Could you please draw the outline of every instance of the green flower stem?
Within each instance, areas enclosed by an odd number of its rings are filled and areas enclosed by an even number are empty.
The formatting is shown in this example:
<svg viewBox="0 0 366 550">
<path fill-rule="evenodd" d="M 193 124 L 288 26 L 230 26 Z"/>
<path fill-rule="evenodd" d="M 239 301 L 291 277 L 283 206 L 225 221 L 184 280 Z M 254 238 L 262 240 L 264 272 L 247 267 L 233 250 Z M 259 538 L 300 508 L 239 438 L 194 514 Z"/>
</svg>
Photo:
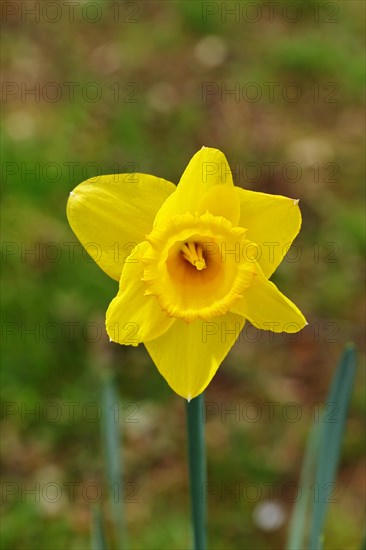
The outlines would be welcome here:
<svg viewBox="0 0 366 550">
<path fill-rule="evenodd" d="M 190 487 L 192 514 L 194 545 L 194 550 L 206 550 L 207 546 L 206 533 L 206 506 L 204 497 L 206 485 L 206 458 L 204 434 L 203 408 L 204 404 L 204 393 L 186 403 L 187 424 L 188 438 L 188 449 L 190 480 Z"/>
</svg>

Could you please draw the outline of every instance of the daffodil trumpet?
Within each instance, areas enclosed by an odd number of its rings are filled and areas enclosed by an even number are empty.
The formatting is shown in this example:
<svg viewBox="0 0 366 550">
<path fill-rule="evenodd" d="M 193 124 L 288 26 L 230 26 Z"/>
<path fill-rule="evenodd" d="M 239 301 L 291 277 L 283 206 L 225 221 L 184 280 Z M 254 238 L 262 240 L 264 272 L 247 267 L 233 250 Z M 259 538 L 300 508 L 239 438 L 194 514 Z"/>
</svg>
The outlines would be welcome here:
<svg viewBox="0 0 366 550">
<path fill-rule="evenodd" d="M 226 158 L 220 150 L 203 147 L 190 161 L 177 186 L 167 180 L 146 174 L 125 174 L 101 176 L 84 181 L 72 191 L 68 200 L 67 213 L 71 227 L 88 252 L 98 250 L 95 261 L 111 277 L 119 282 L 119 288 L 106 313 L 106 330 L 111 340 L 123 345 L 136 345 L 144 343 L 153 361 L 164 378 L 176 393 L 190 401 L 203 392 L 240 334 L 247 319 L 257 328 L 281 332 L 297 332 L 305 326 L 306 320 L 297 306 L 279 291 L 269 279 L 282 260 L 300 229 L 301 217 L 297 199 L 246 190 L 235 186 Z"/>
</svg>

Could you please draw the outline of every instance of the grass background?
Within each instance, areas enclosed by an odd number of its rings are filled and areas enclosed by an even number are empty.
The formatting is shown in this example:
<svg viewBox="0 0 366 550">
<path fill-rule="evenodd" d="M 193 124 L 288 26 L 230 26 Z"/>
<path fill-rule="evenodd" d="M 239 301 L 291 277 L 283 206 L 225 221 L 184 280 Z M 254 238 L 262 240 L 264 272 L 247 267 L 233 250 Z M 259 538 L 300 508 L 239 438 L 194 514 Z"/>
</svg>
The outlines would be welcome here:
<svg viewBox="0 0 366 550">
<path fill-rule="evenodd" d="M 125 508 L 132 549 L 185 549 L 190 547 L 189 503 L 187 483 L 184 402 L 170 391 L 143 349 L 123 348 L 108 342 L 103 330 L 105 310 L 118 287 L 82 251 L 67 223 L 64 212 L 68 194 L 78 183 L 94 175 L 128 171 L 149 172 L 177 183 L 190 157 L 203 145 L 224 150 L 234 171 L 237 186 L 299 198 L 304 224 L 295 246 L 272 279 L 302 309 L 310 324 L 297 336 L 257 333 L 248 325 L 206 392 L 208 467 L 211 494 L 208 498 L 210 550 L 283 549 L 306 440 L 312 420 L 316 419 L 344 344 L 352 339 L 362 351 L 364 310 L 363 278 L 364 228 L 363 222 L 364 142 L 364 5 L 362 1 L 316 2 L 216 2 L 151 0 L 140 2 L 58 2 L 3 2 L 3 124 L 2 157 L 3 211 L 2 378 L 3 419 L 2 423 L 3 515 L 1 539 L 2 549 L 88 549 L 92 500 L 102 503 L 108 531 L 111 522 L 97 405 L 104 373 L 114 371 L 121 399 L 116 411 L 123 440 L 126 477 Z M 325 538 L 326 549 L 355 549 L 361 547 L 364 495 L 364 374 L 360 368 L 351 406 L 339 475 L 330 506 Z M 257 516 L 270 499 L 283 516 L 276 528 L 266 529 Z M 93 486 L 102 491 L 94 499 Z"/>
</svg>

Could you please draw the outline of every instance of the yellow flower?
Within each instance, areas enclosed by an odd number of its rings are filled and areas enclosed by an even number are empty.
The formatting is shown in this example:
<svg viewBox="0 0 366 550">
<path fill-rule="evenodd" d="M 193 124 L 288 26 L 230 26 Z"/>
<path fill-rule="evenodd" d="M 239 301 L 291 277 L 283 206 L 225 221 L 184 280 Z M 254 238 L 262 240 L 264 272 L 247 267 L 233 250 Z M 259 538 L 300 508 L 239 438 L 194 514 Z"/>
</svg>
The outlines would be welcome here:
<svg viewBox="0 0 366 550">
<path fill-rule="evenodd" d="M 118 293 L 109 306 L 106 317 L 106 328 L 111 340 L 128 346 L 143 342 L 160 372 L 176 393 L 190 400 L 205 389 L 237 338 L 247 319 L 258 328 L 281 332 L 298 332 L 307 322 L 296 306 L 277 289 L 268 279 L 280 263 L 301 226 L 301 216 L 297 200 L 284 197 L 245 190 L 234 186 L 229 166 L 223 153 L 216 149 L 202 148 L 190 161 L 177 187 L 166 180 L 145 174 L 125 174 L 104 176 L 84 181 L 70 195 L 67 210 L 70 225 L 85 248 L 94 253 L 96 262 L 110 276 L 120 282 Z"/>
</svg>

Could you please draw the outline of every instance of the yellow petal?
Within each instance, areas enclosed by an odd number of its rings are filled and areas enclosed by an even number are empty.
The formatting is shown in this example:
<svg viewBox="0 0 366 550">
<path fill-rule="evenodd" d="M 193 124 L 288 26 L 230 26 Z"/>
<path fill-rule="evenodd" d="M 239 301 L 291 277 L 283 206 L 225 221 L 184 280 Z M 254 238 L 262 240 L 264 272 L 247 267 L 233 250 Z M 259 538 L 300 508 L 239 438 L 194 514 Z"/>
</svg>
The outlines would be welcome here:
<svg viewBox="0 0 366 550">
<path fill-rule="evenodd" d="M 237 226 L 240 218 L 240 201 L 234 186 L 230 187 L 228 185 L 218 184 L 213 187 L 206 193 L 202 197 L 198 204 L 198 213 L 202 214 L 208 211 L 211 215 L 224 217 L 234 225 Z"/>
<path fill-rule="evenodd" d="M 170 326 L 174 323 L 174 319 L 167 317 L 161 310 L 158 301 L 155 296 L 145 295 L 146 287 L 141 279 L 144 267 L 140 260 L 141 256 L 145 253 L 148 246 L 148 242 L 143 242 L 138 245 L 138 250 L 128 257 L 124 266 L 121 278 L 119 291 L 117 295 L 112 301 L 107 311 L 106 318 L 106 326 L 107 332 L 111 340 L 121 344 L 137 346 L 141 342 L 157 338 L 167 331 Z"/>
<path fill-rule="evenodd" d="M 84 182 L 75 188 L 70 194 L 67 206 L 67 214 L 70 225 L 77 237 L 99 266 L 112 278 L 119 280 L 126 259 L 136 245 L 145 239 L 145 235 L 151 230 L 155 215 L 163 203 L 175 189 L 174 185 L 166 180 L 149 175 L 137 173 L 133 174 L 123 174 L 95 177 Z"/>
<path fill-rule="evenodd" d="M 250 191 L 236 188 L 240 198 L 241 208 L 239 225 L 247 229 L 247 239 L 258 244 L 258 254 L 256 258 L 264 274 L 268 278 L 274 272 L 288 250 L 290 245 L 300 230 L 301 224 L 301 215 L 297 200 L 278 195 L 274 195 Z"/>
<path fill-rule="evenodd" d="M 258 273 L 253 277 L 250 287 L 244 291 L 243 296 L 239 301 L 235 303 L 231 309 L 232 312 L 242 315 L 258 328 L 275 332 L 285 332 L 292 333 L 297 332 L 303 328 L 307 323 L 305 318 L 296 305 L 280 292 L 274 284 L 266 279 L 262 273 Z"/>
<path fill-rule="evenodd" d="M 211 188 L 217 185 L 233 186 L 232 174 L 229 165 L 225 156 L 220 150 L 204 147 L 194 155 L 190 161 L 181 178 L 176 191 L 164 204 L 157 214 L 154 224 L 156 226 L 169 220 L 172 215 L 183 214 L 188 211 L 194 213 L 198 211 L 200 201 Z"/>
<path fill-rule="evenodd" d="M 191 324 L 187 324 L 183 321 L 178 319 L 164 335 L 145 344 L 148 351 L 159 371 L 174 391 L 181 396 L 189 400 L 200 394 L 207 386 L 213 377 L 221 363 L 233 345 L 244 325 L 244 319 L 240 316 L 228 313 L 226 315 L 217 317 L 211 322 L 198 320 Z"/>
</svg>

